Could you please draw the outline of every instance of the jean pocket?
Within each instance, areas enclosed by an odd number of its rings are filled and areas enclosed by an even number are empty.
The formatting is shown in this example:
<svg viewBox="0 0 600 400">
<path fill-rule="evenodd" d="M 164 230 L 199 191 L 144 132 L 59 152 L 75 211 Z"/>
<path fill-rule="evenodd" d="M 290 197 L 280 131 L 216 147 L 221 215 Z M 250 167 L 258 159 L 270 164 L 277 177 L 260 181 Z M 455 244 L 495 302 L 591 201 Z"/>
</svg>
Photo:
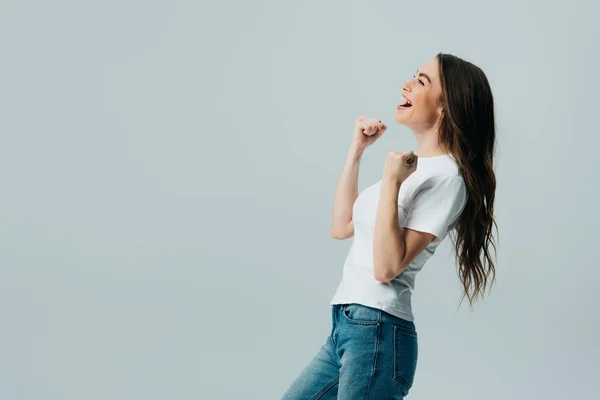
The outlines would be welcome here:
<svg viewBox="0 0 600 400">
<path fill-rule="evenodd" d="M 410 389 L 413 383 L 417 365 L 418 351 L 418 345 L 417 334 L 415 330 L 401 326 L 394 326 L 394 378 L 404 386 L 405 386 L 406 390 Z"/>
<path fill-rule="evenodd" d="M 380 318 L 380 310 L 372 308 L 358 304 L 346 304 L 342 309 L 342 313 L 346 321 L 353 324 L 362 325 L 378 325 Z"/>
</svg>

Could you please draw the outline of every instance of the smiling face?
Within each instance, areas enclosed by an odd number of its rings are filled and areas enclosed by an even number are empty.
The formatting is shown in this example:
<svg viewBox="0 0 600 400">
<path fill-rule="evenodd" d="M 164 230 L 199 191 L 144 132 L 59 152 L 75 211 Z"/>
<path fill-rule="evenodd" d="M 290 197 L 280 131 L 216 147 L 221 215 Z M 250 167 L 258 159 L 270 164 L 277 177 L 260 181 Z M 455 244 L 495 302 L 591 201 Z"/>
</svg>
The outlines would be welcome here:
<svg viewBox="0 0 600 400">
<path fill-rule="evenodd" d="M 414 130 L 421 131 L 425 131 L 434 127 L 438 122 L 442 114 L 442 108 L 441 101 L 442 89 L 439 74 L 439 65 L 436 57 L 422 66 L 417 72 L 414 78 L 406 82 L 403 86 L 403 99 L 395 116 L 396 121 Z"/>
</svg>

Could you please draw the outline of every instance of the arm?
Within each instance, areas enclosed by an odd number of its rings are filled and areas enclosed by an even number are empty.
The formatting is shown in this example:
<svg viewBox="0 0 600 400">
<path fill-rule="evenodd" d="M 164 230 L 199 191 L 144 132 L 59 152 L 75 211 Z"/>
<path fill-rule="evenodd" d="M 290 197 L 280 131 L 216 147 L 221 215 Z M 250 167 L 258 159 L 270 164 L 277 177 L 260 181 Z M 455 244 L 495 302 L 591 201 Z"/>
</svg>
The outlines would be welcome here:
<svg viewBox="0 0 600 400">
<path fill-rule="evenodd" d="M 390 281 L 403 271 L 425 248 L 436 236 L 432 234 L 404 228 L 400 228 L 398 217 L 398 196 L 401 184 L 391 179 L 383 179 L 374 232 L 374 259 L 375 279 L 381 282 L 386 282 Z"/>
<path fill-rule="evenodd" d="M 358 184 L 359 168 L 364 149 L 353 144 L 349 149 L 342 174 L 337 187 L 334 199 L 332 222 L 330 232 L 331 236 L 336 239 L 342 240 L 353 236 L 354 232 L 354 226 L 352 220 L 352 208 L 358 196 Z"/>
</svg>

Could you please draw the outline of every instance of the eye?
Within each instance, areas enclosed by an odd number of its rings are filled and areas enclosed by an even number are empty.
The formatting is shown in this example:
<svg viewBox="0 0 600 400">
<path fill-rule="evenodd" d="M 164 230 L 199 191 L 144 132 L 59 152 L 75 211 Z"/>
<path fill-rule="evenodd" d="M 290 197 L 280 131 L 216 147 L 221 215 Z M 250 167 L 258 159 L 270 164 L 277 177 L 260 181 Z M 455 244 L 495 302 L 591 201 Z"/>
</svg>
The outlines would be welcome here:
<svg viewBox="0 0 600 400">
<path fill-rule="evenodd" d="M 424 82 L 420 79 L 418 79 L 418 82 L 422 85 L 424 86 Z M 413 78 L 416 78 L 416 75 L 413 75 Z"/>
</svg>

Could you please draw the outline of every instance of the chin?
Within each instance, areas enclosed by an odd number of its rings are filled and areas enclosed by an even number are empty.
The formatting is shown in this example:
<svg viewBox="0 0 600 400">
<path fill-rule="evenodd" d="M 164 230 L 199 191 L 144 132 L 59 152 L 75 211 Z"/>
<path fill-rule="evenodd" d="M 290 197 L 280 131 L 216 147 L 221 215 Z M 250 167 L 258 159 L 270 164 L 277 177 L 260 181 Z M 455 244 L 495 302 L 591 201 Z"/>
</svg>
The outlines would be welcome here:
<svg viewBox="0 0 600 400">
<path fill-rule="evenodd" d="M 399 123 L 405 126 L 409 119 L 409 115 L 403 115 L 399 112 L 397 112 L 394 117 L 394 120 Z"/>
</svg>

